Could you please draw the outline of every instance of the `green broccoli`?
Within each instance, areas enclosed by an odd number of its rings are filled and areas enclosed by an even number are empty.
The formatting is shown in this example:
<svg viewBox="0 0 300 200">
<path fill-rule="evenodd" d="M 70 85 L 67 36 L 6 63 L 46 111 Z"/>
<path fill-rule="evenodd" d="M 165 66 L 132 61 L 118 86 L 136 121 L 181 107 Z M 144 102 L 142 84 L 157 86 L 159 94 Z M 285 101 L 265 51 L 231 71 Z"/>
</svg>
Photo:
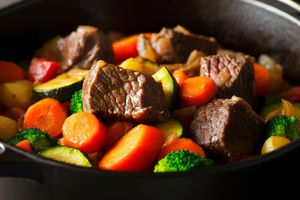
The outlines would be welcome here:
<svg viewBox="0 0 300 200">
<path fill-rule="evenodd" d="M 70 106 L 70 110 L 72 113 L 76 113 L 84 111 L 83 110 L 82 95 L 82 90 L 78 90 L 80 91 L 75 92 L 72 97 Z"/>
<path fill-rule="evenodd" d="M 19 134 L 11 138 L 9 141 L 10 144 L 15 145 L 21 141 L 27 139 L 31 144 L 33 148 L 33 151 L 36 152 L 42 151 L 47 149 L 50 147 L 55 146 L 57 145 L 57 141 L 56 139 L 52 139 L 49 135 L 38 129 L 34 128 L 30 128 L 24 130 Z"/>
<path fill-rule="evenodd" d="M 276 116 L 271 119 L 267 124 L 267 135 L 270 136 L 283 136 L 289 138 L 290 140 L 294 140 L 298 138 L 299 137 L 298 133 L 298 129 L 299 127 L 297 118 L 293 116 L 292 117 L 288 117 L 283 115 L 279 116 Z"/>
<path fill-rule="evenodd" d="M 166 155 L 164 158 L 160 159 L 154 168 L 154 173 L 161 172 L 172 172 L 187 171 L 194 168 L 211 166 L 213 163 L 213 161 L 208 159 L 203 158 L 197 154 L 187 150 L 177 150 L 179 151 L 174 151 Z"/>
</svg>

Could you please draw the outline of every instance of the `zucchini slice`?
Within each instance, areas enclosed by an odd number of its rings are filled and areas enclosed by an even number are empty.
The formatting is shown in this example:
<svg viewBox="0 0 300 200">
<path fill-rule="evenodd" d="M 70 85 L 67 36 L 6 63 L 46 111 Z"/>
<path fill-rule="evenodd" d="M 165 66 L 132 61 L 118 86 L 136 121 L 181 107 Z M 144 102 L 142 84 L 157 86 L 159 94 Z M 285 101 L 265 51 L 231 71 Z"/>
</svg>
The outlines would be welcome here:
<svg viewBox="0 0 300 200">
<path fill-rule="evenodd" d="M 166 98 L 166 102 L 169 109 L 173 109 L 178 106 L 179 100 L 179 90 L 177 82 L 175 80 L 172 75 L 168 70 L 166 67 L 162 67 L 161 69 L 151 76 L 158 82 L 161 82 L 164 93 Z"/>
<path fill-rule="evenodd" d="M 160 68 L 158 65 L 154 63 L 149 60 L 145 59 L 141 57 L 138 57 L 134 58 L 129 58 L 121 63 L 119 66 L 124 69 L 126 69 L 140 72 L 145 74 L 152 75 L 157 72 Z"/>
<path fill-rule="evenodd" d="M 34 87 L 33 92 L 33 97 L 34 101 L 37 101 L 41 99 L 48 98 L 52 98 L 56 99 L 61 102 L 70 101 L 71 98 L 74 93 L 82 88 L 83 81 L 87 73 L 82 73 L 83 70 L 79 71 L 76 69 L 72 70 L 68 72 L 64 73 L 49 81 L 38 85 Z M 83 71 L 87 71 L 89 70 L 85 70 Z"/>
<path fill-rule="evenodd" d="M 58 147 L 53 147 L 43 151 L 38 154 L 42 156 L 43 157 L 48 158 L 54 160 L 62 162 L 69 164 L 85 167 L 92 167 L 92 165 L 88 158 L 79 150 L 74 148 L 63 146 L 56 146 Z"/>
<path fill-rule="evenodd" d="M 174 119 L 171 119 L 171 120 L 164 122 L 156 124 L 155 127 L 161 130 L 164 136 L 164 142 L 163 146 L 165 146 L 171 142 L 175 139 L 179 138 L 182 136 L 183 132 L 183 127 L 180 122 Z"/>
</svg>

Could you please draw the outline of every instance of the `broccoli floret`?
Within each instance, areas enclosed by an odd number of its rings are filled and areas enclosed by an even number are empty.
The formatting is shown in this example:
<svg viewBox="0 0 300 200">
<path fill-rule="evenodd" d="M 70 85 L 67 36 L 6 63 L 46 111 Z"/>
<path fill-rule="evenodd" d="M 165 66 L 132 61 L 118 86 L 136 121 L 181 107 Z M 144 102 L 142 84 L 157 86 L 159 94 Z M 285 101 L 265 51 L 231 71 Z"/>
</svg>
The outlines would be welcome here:
<svg viewBox="0 0 300 200">
<path fill-rule="evenodd" d="M 52 139 L 49 135 L 38 129 L 34 128 L 30 128 L 24 130 L 19 134 L 11 138 L 9 141 L 10 144 L 15 145 L 21 141 L 27 139 L 31 144 L 33 148 L 33 151 L 36 152 L 42 151 L 47 149 L 50 147 L 55 146 L 57 145 L 57 141 L 56 139 Z"/>
<path fill-rule="evenodd" d="M 80 91 L 75 92 L 72 97 L 71 99 L 70 110 L 72 113 L 76 113 L 84 111 L 83 110 L 82 95 L 82 90 L 78 90 Z"/>
<path fill-rule="evenodd" d="M 172 172 L 187 171 L 194 168 L 211 166 L 213 163 L 213 161 L 208 159 L 203 158 L 197 154 L 194 153 L 187 150 L 181 150 L 177 151 L 174 151 L 166 155 L 165 157 L 158 161 L 158 162 L 154 168 L 154 173 L 161 172 Z"/>
<path fill-rule="evenodd" d="M 283 115 L 281 116 L 276 116 L 271 119 L 267 124 L 267 135 L 270 136 L 283 136 L 289 138 L 290 140 L 294 140 L 298 138 L 299 137 L 298 130 L 299 127 L 297 118 L 293 116 L 292 117 L 288 117 Z"/>
</svg>

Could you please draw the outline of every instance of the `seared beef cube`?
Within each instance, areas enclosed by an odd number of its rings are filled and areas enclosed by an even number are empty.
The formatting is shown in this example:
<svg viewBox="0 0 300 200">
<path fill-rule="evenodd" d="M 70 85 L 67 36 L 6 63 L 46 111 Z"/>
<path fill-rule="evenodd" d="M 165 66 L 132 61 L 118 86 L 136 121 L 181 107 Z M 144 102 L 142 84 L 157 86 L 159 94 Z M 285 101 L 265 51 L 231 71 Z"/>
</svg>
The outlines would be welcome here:
<svg viewBox="0 0 300 200">
<path fill-rule="evenodd" d="M 190 132 L 192 137 L 197 143 L 203 147 L 207 155 L 207 157 L 215 159 L 217 162 L 224 163 L 231 161 L 236 161 L 253 154 L 255 147 L 259 143 L 264 130 L 264 120 L 256 114 L 248 103 L 241 98 L 234 96 L 230 99 L 217 99 L 206 105 L 199 108 L 196 113 L 190 127 Z"/>
<path fill-rule="evenodd" d="M 216 53 L 218 45 L 215 39 L 211 37 L 207 37 L 200 35 L 193 34 L 187 31 L 188 30 L 180 31 L 176 29 L 167 28 L 163 28 L 158 34 L 152 34 L 151 40 L 150 44 L 155 51 L 158 56 L 156 61 L 160 63 L 185 63 L 188 57 L 193 50 L 198 50 L 203 52 L 207 55 L 211 55 Z M 139 37 L 138 46 L 139 55 L 144 56 L 147 46 L 143 44 L 149 43 L 147 37 Z"/>
<path fill-rule="evenodd" d="M 253 104 L 255 97 L 255 83 L 253 65 L 253 60 L 251 57 L 237 54 L 238 55 L 216 55 L 204 57 L 201 58 L 200 76 L 204 76 L 212 78 L 216 83 L 218 87 L 218 91 L 215 98 L 230 98 L 234 95 L 241 97 L 247 101 L 248 103 Z"/>
<path fill-rule="evenodd" d="M 73 67 L 77 67 L 87 69 L 91 68 L 97 61 L 101 59 L 109 62 L 113 62 L 113 55 L 112 46 L 110 40 L 106 37 L 104 33 L 98 29 L 94 27 L 88 26 L 79 26 L 76 31 L 73 32 L 65 38 L 60 40 L 58 44 L 62 57 L 61 63 L 64 69 L 67 70 Z"/>
<path fill-rule="evenodd" d="M 124 69 L 113 65 L 109 65 L 102 61 L 99 61 L 97 65 L 91 69 L 83 84 L 83 111 L 96 114 L 99 118 L 121 120 L 130 120 L 143 123 L 161 122 L 169 119 L 170 115 L 167 109 L 165 98 L 161 84 L 156 82 L 151 76 L 142 73 Z"/>
</svg>

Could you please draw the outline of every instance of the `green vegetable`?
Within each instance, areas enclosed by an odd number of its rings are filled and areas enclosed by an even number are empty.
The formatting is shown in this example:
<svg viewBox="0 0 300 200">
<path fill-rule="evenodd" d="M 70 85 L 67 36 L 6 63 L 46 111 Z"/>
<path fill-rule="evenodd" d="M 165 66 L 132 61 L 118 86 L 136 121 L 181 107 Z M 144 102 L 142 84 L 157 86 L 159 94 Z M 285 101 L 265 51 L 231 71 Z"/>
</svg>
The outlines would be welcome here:
<svg viewBox="0 0 300 200">
<path fill-rule="evenodd" d="M 174 151 L 168 154 L 163 158 L 159 160 L 154 169 L 154 173 L 161 172 L 171 172 L 188 171 L 188 170 L 200 167 L 207 167 L 213 165 L 213 161 L 208 159 L 203 158 L 197 154 L 191 152 L 187 150 L 181 150 L 177 151 Z"/>
<path fill-rule="evenodd" d="M 70 110 L 72 113 L 76 113 L 84 111 L 83 110 L 82 94 L 82 90 L 78 90 L 80 91 L 75 92 L 73 96 L 72 97 L 70 105 Z"/>
<path fill-rule="evenodd" d="M 10 144 L 15 145 L 23 140 L 28 139 L 31 144 L 33 148 L 33 151 L 36 152 L 42 151 L 58 144 L 56 139 L 52 139 L 49 135 L 38 129 L 34 128 L 30 128 L 24 130 L 19 134 L 11 138 L 9 141 Z"/>
<path fill-rule="evenodd" d="M 74 148 L 62 146 L 56 146 L 58 147 L 53 147 L 41 152 L 40 152 L 39 156 L 40 155 L 47 158 L 62 162 L 69 164 L 71 164 L 84 167 L 92 167 L 92 165 L 87 156 L 83 154 L 80 150 Z"/>
<path fill-rule="evenodd" d="M 52 98 L 56 99 L 61 102 L 69 101 L 74 93 L 82 88 L 83 81 L 84 77 L 82 76 L 71 76 L 67 74 L 69 73 L 64 73 L 51 80 L 44 83 L 40 84 L 35 87 L 34 86 L 33 94 L 33 98 L 36 102 L 37 101 L 44 98 Z"/>
<path fill-rule="evenodd" d="M 164 145 L 162 146 L 165 146 L 171 142 L 175 139 L 179 138 L 182 136 L 183 132 L 183 127 L 180 122 L 174 119 L 172 119 L 168 121 L 155 124 L 155 127 L 161 130 L 164 136 Z"/>
<path fill-rule="evenodd" d="M 149 60 L 145 59 L 141 57 L 138 57 L 134 58 L 129 58 L 121 63 L 119 66 L 124 69 L 127 69 L 144 73 L 145 74 L 152 75 L 157 72 L 160 68 L 157 64 L 154 63 Z"/>
<path fill-rule="evenodd" d="M 173 109 L 173 108 L 177 107 L 179 100 L 179 89 L 178 85 L 176 81 L 166 67 L 162 67 L 161 69 L 151 76 L 158 82 L 161 82 L 164 93 L 166 98 L 166 102 L 169 109 Z"/>
<path fill-rule="evenodd" d="M 298 138 L 299 137 L 298 133 L 298 129 L 299 127 L 297 118 L 293 116 L 292 117 L 282 116 L 284 115 L 280 116 L 276 116 L 271 119 L 267 124 L 267 135 L 270 136 L 283 136 L 289 138 L 290 140 L 294 140 Z"/>
</svg>

